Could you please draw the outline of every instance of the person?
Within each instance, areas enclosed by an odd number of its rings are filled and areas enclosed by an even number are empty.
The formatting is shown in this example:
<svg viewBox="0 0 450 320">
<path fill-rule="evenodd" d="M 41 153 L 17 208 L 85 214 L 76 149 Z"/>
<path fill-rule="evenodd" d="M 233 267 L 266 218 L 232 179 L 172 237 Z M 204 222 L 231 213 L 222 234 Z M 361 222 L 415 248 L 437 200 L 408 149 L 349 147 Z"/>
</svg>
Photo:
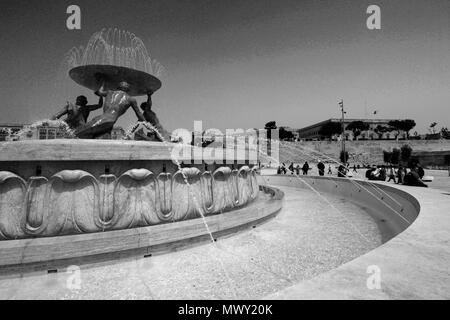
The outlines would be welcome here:
<svg viewBox="0 0 450 320">
<path fill-rule="evenodd" d="M 50 120 L 56 120 L 61 118 L 65 115 L 67 115 L 66 119 L 64 120 L 71 129 L 75 130 L 86 123 L 91 111 L 94 111 L 101 108 L 103 104 L 103 97 L 100 96 L 98 104 L 92 105 L 88 105 L 88 101 L 85 96 L 81 95 L 76 98 L 75 104 L 67 102 L 66 106 L 64 107 L 57 113 L 50 118 Z"/>
<path fill-rule="evenodd" d="M 344 178 L 345 177 L 346 177 L 347 170 L 345 165 L 341 164 L 338 168 L 338 177 Z"/>
<path fill-rule="evenodd" d="M 357 173 L 357 171 L 356 164 L 354 164 L 353 168 L 353 172 Z"/>
<path fill-rule="evenodd" d="M 389 183 L 392 179 L 394 182 L 395 183 L 396 183 L 395 172 L 394 168 L 392 167 L 394 166 L 390 166 L 389 173 L 389 177 L 388 181 Z"/>
<path fill-rule="evenodd" d="M 332 175 L 333 174 L 332 169 L 330 164 L 328 170 L 328 175 Z"/>
<path fill-rule="evenodd" d="M 281 175 L 282 171 L 281 166 L 278 166 L 277 171 L 277 175 Z"/>
<path fill-rule="evenodd" d="M 386 166 L 382 165 L 379 172 L 378 179 L 378 180 L 382 181 L 386 181 L 387 176 L 387 172 L 385 167 Z"/>
<path fill-rule="evenodd" d="M 404 168 L 401 166 L 400 165 L 397 171 L 397 184 L 403 184 L 404 180 L 405 172 Z"/>
<path fill-rule="evenodd" d="M 318 167 L 319 175 L 320 176 L 324 176 L 325 172 L 325 164 L 319 160 L 319 162 L 317 166 Z"/>
<path fill-rule="evenodd" d="M 84 125 L 80 127 L 75 131 L 75 135 L 79 138 L 84 139 L 91 139 L 100 138 L 110 134 L 119 117 L 123 115 L 130 107 L 132 107 L 139 121 L 145 121 L 144 117 L 139 110 L 136 100 L 128 94 L 130 86 L 127 82 L 122 81 L 116 90 L 105 90 L 103 84 L 96 94 L 104 98 L 103 109 L 103 114 L 96 117 Z"/>
<path fill-rule="evenodd" d="M 140 107 L 143 112 L 143 115 L 146 121 L 152 125 L 158 132 L 156 136 L 156 139 L 160 141 L 170 141 L 170 134 L 164 129 L 155 113 L 155 112 L 152 111 L 152 99 L 151 97 L 153 93 L 154 92 L 150 90 L 147 94 L 147 101 L 142 103 Z"/>
<path fill-rule="evenodd" d="M 422 180 L 425 175 L 425 172 L 423 168 L 420 164 L 417 164 L 416 168 L 416 172 L 417 172 L 421 180 Z"/>
<path fill-rule="evenodd" d="M 300 175 L 300 165 L 297 165 L 295 169 L 297 177 L 298 176 Z"/>
<path fill-rule="evenodd" d="M 294 165 L 291 161 L 290 167 L 289 165 L 289 170 L 291 173 L 292 176 L 294 173 Z"/>
<path fill-rule="evenodd" d="M 406 185 L 411 186 L 424 187 L 428 187 L 420 178 L 420 177 L 416 170 L 415 171 L 414 169 L 405 175 L 403 184 Z"/>
<path fill-rule="evenodd" d="M 367 170 L 365 175 L 368 180 L 376 180 L 375 178 L 376 166 L 373 166 Z"/>
<path fill-rule="evenodd" d="M 305 163 L 302 168 L 303 174 L 304 175 L 308 175 L 309 167 L 310 169 L 308 162 L 305 162 Z"/>
</svg>

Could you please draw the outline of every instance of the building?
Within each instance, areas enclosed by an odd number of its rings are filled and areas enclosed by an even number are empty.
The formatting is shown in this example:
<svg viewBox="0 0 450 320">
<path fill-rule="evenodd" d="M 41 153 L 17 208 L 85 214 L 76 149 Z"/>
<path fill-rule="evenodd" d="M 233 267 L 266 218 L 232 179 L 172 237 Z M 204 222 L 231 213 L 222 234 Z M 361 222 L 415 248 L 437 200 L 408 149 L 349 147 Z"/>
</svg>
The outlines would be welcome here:
<svg viewBox="0 0 450 320">
<path fill-rule="evenodd" d="M 124 138 L 126 134 L 124 129 L 122 127 L 118 126 L 116 127 L 114 127 L 111 132 L 111 140 L 120 140 Z"/>
<path fill-rule="evenodd" d="M 16 141 L 20 139 L 23 140 L 47 140 L 68 138 L 68 133 L 59 121 L 43 121 L 32 125 L 24 124 L 0 124 L 0 141 Z M 111 140 L 120 140 L 125 136 L 125 132 L 123 128 L 119 127 L 114 127 L 111 133 Z"/>
<path fill-rule="evenodd" d="M 296 129 L 286 126 L 282 126 L 278 128 L 281 129 L 283 129 L 288 132 L 291 132 L 293 137 L 292 136 L 292 140 L 296 141 L 300 139 L 299 130 L 300 129 Z M 280 138 L 282 138 L 281 136 Z"/>
<path fill-rule="evenodd" d="M 18 136 L 16 135 L 23 129 L 25 125 L 23 124 L 12 124 L 7 123 L 3 124 L 0 124 L 0 141 L 10 141 L 17 140 Z"/>
<path fill-rule="evenodd" d="M 371 140 L 380 139 L 385 140 L 406 139 L 407 135 L 406 132 L 401 131 L 397 138 L 397 131 L 386 132 L 382 133 L 377 133 L 376 130 L 378 126 L 389 127 L 388 123 L 391 121 L 398 120 L 399 119 L 345 119 L 344 124 L 346 128 L 350 123 L 357 121 L 361 121 L 369 124 L 369 130 L 362 132 L 357 138 L 357 140 Z M 320 130 L 326 125 L 330 123 L 336 123 L 341 124 L 342 119 L 332 118 L 298 130 L 298 135 L 299 139 L 306 140 L 318 140 L 329 139 L 329 137 L 321 135 Z M 355 140 L 352 131 L 346 130 L 345 133 L 345 140 Z M 340 134 L 336 134 L 333 138 L 335 140 L 339 139 Z"/>
</svg>

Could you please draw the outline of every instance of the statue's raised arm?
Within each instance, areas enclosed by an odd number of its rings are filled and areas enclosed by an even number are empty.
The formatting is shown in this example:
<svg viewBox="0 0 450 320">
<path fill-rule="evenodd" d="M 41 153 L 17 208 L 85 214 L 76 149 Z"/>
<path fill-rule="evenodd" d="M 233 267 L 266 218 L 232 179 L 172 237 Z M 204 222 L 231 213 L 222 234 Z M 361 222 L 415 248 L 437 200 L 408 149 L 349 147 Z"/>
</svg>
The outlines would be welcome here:
<svg viewBox="0 0 450 320">
<path fill-rule="evenodd" d="M 66 104 L 59 112 L 58 112 L 52 116 L 51 115 L 50 120 L 55 120 L 59 119 L 68 113 L 69 104 L 68 100 Z"/>
<path fill-rule="evenodd" d="M 130 102 L 131 106 L 133 109 L 139 121 L 146 121 L 146 120 L 143 115 L 140 111 L 137 104 L 136 100 L 134 98 L 130 98 Z"/>
</svg>

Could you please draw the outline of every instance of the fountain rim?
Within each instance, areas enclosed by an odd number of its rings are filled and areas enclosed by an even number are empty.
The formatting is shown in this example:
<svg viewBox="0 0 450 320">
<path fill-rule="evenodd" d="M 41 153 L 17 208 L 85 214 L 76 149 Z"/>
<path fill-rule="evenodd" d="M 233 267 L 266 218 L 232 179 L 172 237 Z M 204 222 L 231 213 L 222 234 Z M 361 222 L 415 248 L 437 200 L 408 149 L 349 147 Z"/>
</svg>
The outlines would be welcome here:
<svg viewBox="0 0 450 320">
<path fill-rule="evenodd" d="M 155 160 L 170 160 L 174 159 L 174 154 L 179 161 L 187 161 L 192 160 L 194 155 L 201 154 L 204 161 L 218 161 L 214 152 L 204 152 L 203 148 L 186 144 L 125 140 L 105 140 L 73 139 L 56 139 L 54 140 L 28 140 L 5 142 L 0 142 L 0 162 L 20 162 L 53 161 L 112 161 Z M 238 152 L 235 155 L 235 161 L 243 161 L 248 160 L 246 156 L 248 150 L 248 146 L 242 154 Z M 224 152 L 225 148 L 216 150 Z"/>
</svg>

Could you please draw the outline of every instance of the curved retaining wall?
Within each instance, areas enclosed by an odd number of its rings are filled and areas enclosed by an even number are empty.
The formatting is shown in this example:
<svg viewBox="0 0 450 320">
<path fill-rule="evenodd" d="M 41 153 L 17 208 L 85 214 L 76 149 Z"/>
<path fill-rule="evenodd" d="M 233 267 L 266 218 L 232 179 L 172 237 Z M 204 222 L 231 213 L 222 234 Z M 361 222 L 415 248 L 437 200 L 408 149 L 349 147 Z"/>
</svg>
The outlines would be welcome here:
<svg viewBox="0 0 450 320">
<path fill-rule="evenodd" d="M 420 205 L 416 198 L 404 191 L 386 185 L 376 184 L 366 181 L 343 178 L 324 177 L 312 176 L 302 176 L 298 178 L 295 176 L 283 176 L 276 175 L 270 176 L 258 177 L 260 184 L 268 184 L 278 186 L 285 186 L 299 188 L 304 188 L 312 191 L 313 189 L 320 193 L 331 193 L 342 197 L 349 201 L 365 208 L 373 215 L 379 219 L 385 221 L 390 231 L 385 240 L 389 240 L 409 227 L 415 221 L 419 214 L 420 210 Z"/>
</svg>

